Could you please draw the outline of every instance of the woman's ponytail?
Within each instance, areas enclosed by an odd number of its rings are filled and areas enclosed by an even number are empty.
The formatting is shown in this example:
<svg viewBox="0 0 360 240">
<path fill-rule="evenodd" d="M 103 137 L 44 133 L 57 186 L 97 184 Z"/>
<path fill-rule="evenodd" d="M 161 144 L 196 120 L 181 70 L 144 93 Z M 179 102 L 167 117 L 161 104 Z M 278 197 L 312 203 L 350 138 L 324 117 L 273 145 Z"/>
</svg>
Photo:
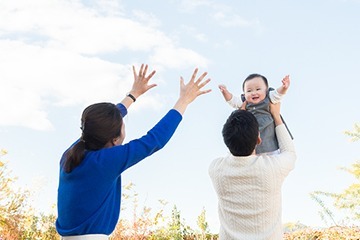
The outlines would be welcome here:
<svg viewBox="0 0 360 240">
<path fill-rule="evenodd" d="M 85 154 L 85 143 L 83 140 L 79 140 L 76 144 L 71 147 L 66 154 L 66 159 L 63 167 L 64 167 L 65 172 L 69 173 L 82 162 L 83 159 Z"/>
</svg>

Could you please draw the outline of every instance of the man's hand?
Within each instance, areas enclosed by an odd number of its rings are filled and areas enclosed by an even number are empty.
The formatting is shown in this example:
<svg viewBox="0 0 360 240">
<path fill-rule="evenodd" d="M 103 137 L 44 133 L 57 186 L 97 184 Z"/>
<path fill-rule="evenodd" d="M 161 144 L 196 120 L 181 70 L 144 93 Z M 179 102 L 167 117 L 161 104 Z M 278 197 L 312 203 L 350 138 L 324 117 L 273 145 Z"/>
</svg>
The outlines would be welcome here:
<svg viewBox="0 0 360 240">
<path fill-rule="evenodd" d="M 271 103 L 270 106 L 270 112 L 274 120 L 275 124 L 275 126 L 277 126 L 283 123 L 283 122 L 280 115 L 280 103 L 275 104 Z"/>
</svg>

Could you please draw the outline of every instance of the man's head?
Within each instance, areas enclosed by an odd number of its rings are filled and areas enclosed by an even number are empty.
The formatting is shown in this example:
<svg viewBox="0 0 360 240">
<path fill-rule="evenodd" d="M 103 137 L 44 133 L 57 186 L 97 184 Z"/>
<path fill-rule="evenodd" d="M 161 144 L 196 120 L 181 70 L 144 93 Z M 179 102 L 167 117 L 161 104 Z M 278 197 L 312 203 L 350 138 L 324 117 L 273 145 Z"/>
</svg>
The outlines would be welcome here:
<svg viewBox="0 0 360 240">
<path fill-rule="evenodd" d="M 226 145 L 231 153 L 235 156 L 247 156 L 251 155 L 254 151 L 257 144 L 260 144 L 261 140 L 259 136 L 259 128 L 258 123 L 256 119 L 253 114 L 247 111 L 243 110 L 236 110 L 231 113 L 223 127 L 222 133 L 225 145 Z"/>
</svg>

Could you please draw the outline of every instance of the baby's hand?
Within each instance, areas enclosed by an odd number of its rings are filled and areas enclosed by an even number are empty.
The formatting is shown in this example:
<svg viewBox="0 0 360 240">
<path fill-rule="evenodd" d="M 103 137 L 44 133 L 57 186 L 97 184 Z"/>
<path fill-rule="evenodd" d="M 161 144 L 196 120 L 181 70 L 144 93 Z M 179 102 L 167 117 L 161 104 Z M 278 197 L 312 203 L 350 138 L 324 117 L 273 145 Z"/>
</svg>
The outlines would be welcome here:
<svg viewBox="0 0 360 240">
<path fill-rule="evenodd" d="M 290 79 L 289 75 L 286 75 L 282 80 L 282 87 L 285 91 L 289 88 L 290 84 Z"/>
<path fill-rule="evenodd" d="M 228 91 L 225 85 L 221 84 L 218 86 L 225 100 L 228 101 L 232 98 L 232 94 Z"/>
<path fill-rule="evenodd" d="M 221 84 L 218 86 L 221 92 L 227 91 L 227 89 L 225 85 Z"/>
</svg>

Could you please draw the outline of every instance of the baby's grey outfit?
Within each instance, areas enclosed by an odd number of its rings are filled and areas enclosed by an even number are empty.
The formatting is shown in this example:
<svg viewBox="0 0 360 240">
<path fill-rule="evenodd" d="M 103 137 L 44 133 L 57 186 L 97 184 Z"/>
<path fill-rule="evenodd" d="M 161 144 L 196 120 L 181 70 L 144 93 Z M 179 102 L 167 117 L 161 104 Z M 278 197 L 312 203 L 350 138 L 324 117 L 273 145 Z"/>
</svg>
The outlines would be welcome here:
<svg viewBox="0 0 360 240">
<path fill-rule="evenodd" d="M 266 98 L 261 102 L 257 104 L 248 103 L 246 106 L 246 110 L 252 113 L 256 118 L 259 124 L 259 128 L 260 136 L 262 140 L 261 144 L 256 146 L 256 154 L 266 153 L 269 152 L 273 152 L 279 149 L 278 143 L 275 130 L 275 125 L 274 121 L 270 112 L 270 105 L 271 101 L 269 95 L 270 91 L 274 90 L 273 88 L 269 88 Z M 286 123 L 281 115 L 280 116 L 284 124 L 292 139 L 294 139 Z M 244 96 L 240 96 L 243 98 L 242 101 L 245 101 Z"/>
<path fill-rule="evenodd" d="M 275 98 L 273 103 L 280 102 L 281 96 L 275 89 L 269 88 L 266 98 L 261 102 L 257 104 L 248 103 L 246 106 L 246 110 L 251 112 L 256 118 L 259 124 L 259 128 L 260 136 L 262 140 L 262 143 L 256 147 L 256 154 L 266 153 L 275 151 L 279 149 L 278 143 L 275 131 L 275 124 L 273 120 L 272 116 L 270 112 L 270 107 L 271 99 Z M 231 100 L 227 101 L 229 105 L 235 108 L 240 108 L 245 99 L 244 93 L 239 97 L 233 96 Z M 293 140 L 293 137 L 287 126 L 286 122 L 284 120 L 281 115 L 282 120 L 290 135 Z"/>
<path fill-rule="evenodd" d="M 246 106 L 246 110 L 252 113 L 256 118 L 258 122 L 259 126 L 260 136 L 262 140 L 261 144 L 256 146 L 256 154 L 259 154 L 269 152 L 273 152 L 279 149 L 278 143 L 275 131 L 275 125 L 274 121 L 270 112 L 270 99 L 268 95 L 262 102 L 256 104 L 248 103 Z"/>
</svg>

